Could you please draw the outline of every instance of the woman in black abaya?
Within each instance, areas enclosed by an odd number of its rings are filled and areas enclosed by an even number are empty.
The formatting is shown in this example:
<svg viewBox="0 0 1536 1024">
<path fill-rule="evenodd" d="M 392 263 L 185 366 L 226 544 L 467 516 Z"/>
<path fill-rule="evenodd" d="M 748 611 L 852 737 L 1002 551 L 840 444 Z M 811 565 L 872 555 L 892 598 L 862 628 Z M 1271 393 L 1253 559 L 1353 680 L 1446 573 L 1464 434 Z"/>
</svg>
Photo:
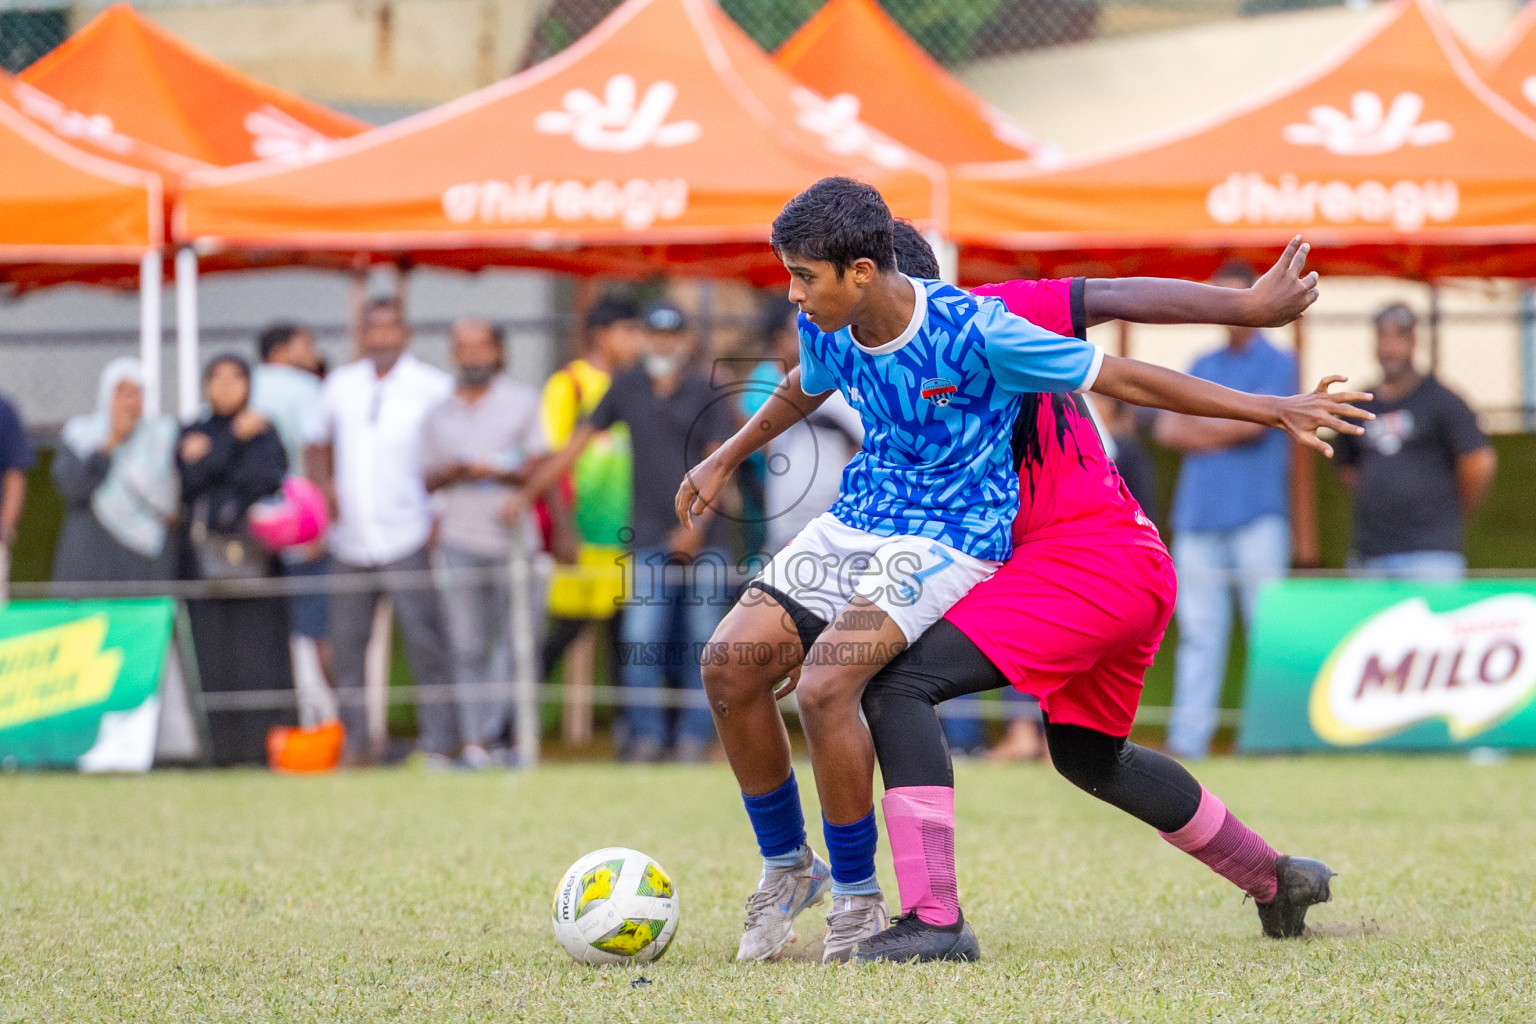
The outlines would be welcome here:
<svg viewBox="0 0 1536 1024">
<path fill-rule="evenodd" d="M 278 561 L 247 536 L 246 517 L 253 503 L 280 490 L 286 469 L 286 455 L 277 434 L 265 419 L 248 408 L 251 370 L 238 356 L 220 356 L 209 363 L 204 376 L 207 412 L 181 433 L 177 451 L 183 506 L 181 546 L 182 579 L 227 580 L 232 590 L 241 586 L 240 581 L 278 575 Z M 199 598 L 188 602 L 201 686 L 210 695 L 256 691 L 293 691 L 288 637 L 289 627 L 286 601 L 275 597 Z M 271 727 L 296 721 L 294 703 L 285 700 L 280 708 L 209 709 L 212 759 L 217 765 L 264 764 L 266 734 Z"/>
</svg>

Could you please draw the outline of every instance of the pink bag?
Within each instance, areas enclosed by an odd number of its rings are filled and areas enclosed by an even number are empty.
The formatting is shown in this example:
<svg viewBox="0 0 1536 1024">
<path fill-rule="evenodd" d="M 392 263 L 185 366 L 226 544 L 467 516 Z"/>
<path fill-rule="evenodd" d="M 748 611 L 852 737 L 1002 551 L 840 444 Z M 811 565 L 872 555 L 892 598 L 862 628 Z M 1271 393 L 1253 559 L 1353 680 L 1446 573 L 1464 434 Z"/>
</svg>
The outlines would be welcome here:
<svg viewBox="0 0 1536 1024">
<path fill-rule="evenodd" d="M 277 552 L 290 547 L 311 543 L 323 535 L 329 524 L 327 504 L 319 487 L 307 478 L 291 475 L 284 478 L 281 493 L 262 500 L 252 506 L 247 517 L 248 532 L 269 551 Z"/>
</svg>

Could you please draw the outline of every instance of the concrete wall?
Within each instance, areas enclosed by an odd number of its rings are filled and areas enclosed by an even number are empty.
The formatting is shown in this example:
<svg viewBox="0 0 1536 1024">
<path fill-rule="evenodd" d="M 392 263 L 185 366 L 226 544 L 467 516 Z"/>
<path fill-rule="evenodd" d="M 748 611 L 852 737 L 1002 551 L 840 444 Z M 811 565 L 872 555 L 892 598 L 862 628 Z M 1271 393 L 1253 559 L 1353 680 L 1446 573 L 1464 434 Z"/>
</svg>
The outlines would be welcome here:
<svg viewBox="0 0 1536 1024">
<path fill-rule="evenodd" d="M 199 47 L 261 79 L 321 101 L 346 106 L 426 107 L 449 100 L 505 77 L 514 70 L 543 3 L 539 0 L 308 0 L 304 2 L 147 4 L 142 8 L 148 16 Z M 77 24 L 94 14 L 94 7 L 82 6 L 76 13 Z"/>
<path fill-rule="evenodd" d="M 1339 7 L 1252 17 L 1062 46 L 979 63 L 963 69 L 961 77 L 985 99 L 1038 134 L 1072 153 L 1082 153 L 1163 129 L 1211 111 L 1306 68 L 1349 37 L 1381 9 L 1380 5 L 1363 11 Z M 1452 0 L 1444 6 L 1449 19 L 1475 49 L 1487 45 L 1508 23 L 1519 5 L 1509 0 Z"/>
</svg>

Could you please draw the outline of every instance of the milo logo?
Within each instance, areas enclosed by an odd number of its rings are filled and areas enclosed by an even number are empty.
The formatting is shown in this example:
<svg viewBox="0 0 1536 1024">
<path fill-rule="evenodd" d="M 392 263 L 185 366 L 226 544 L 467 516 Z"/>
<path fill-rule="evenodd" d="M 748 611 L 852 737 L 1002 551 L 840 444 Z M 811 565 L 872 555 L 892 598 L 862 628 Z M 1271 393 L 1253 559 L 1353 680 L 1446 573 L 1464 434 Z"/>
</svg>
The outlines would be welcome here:
<svg viewBox="0 0 1536 1024">
<path fill-rule="evenodd" d="M 1381 740 L 1418 723 L 1436 719 L 1444 720 L 1452 742 L 1467 741 L 1521 710 L 1536 694 L 1536 596 L 1509 594 L 1486 599 L 1451 611 L 1435 613 L 1421 597 L 1403 601 L 1368 618 L 1333 651 L 1314 682 L 1309 703 L 1310 724 L 1318 736 L 1335 745 L 1354 746 Z"/>
</svg>

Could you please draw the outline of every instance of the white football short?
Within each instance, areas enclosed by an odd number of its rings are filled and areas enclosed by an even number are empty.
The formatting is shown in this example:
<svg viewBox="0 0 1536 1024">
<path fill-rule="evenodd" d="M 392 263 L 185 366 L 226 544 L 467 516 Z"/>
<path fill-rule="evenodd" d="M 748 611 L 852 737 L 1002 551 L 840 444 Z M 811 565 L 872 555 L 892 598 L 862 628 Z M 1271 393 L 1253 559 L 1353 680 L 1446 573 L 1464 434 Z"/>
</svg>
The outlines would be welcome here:
<svg viewBox="0 0 1536 1024">
<path fill-rule="evenodd" d="M 853 597 L 861 597 L 880 608 L 897 623 L 909 644 L 946 613 L 970 589 L 993 574 L 1000 563 L 973 557 L 932 538 L 913 536 L 881 536 L 845 524 L 828 512 L 811 521 L 775 556 L 749 586 L 768 594 L 790 612 L 805 644 L 838 616 Z"/>
</svg>

